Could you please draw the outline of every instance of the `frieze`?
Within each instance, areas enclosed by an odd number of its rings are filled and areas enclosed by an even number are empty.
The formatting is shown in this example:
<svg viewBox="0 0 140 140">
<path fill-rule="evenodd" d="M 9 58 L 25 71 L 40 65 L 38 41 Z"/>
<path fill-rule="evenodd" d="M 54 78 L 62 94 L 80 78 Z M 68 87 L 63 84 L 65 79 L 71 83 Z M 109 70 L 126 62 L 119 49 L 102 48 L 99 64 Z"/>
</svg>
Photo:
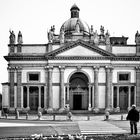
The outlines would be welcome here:
<svg viewBox="0 0 140 140">
<path fill-rule="evenodd" d="M 103 57 L 96 56 L 98 57 L 92 56 L 67 56 L 69 57 L 65 56 L 61 56 L 57 57 L 58 56 L 54 57 L 56 56 L 43 56 L 45 55 L 39 56 L 25 56 L 18 54 L 20 55 L 16 55 L 4 56 L 4 57 L 7 61 L 14 60 L 12 61 L 16 60 L 14 61 L 19 60 L 31 60 L 33 61 L 42 60 L 46 61 L 44 60 L 104 60 L 119 61 L 139 61 L 140 59 L 140 57 L 136 56 L 122 56 L 124 57 L 116 56 L 101 56 Z"/>
</svg>

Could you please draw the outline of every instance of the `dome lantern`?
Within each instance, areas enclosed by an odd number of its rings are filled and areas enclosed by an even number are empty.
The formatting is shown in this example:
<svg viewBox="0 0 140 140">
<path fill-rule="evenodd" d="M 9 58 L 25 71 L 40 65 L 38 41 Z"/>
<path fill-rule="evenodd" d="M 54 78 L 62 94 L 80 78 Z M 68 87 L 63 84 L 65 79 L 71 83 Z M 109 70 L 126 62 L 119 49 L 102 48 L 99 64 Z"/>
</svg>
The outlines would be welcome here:
<svg viewBox="0 0 140 140">
<path fill-rule="evenodd" d="M 71 7 L 70 12 L 71 10 L 71 18 L 79 18 L 79 13 L 80 9 L 78 8 L 76 4 L 75 4 Z"/>
</svg>

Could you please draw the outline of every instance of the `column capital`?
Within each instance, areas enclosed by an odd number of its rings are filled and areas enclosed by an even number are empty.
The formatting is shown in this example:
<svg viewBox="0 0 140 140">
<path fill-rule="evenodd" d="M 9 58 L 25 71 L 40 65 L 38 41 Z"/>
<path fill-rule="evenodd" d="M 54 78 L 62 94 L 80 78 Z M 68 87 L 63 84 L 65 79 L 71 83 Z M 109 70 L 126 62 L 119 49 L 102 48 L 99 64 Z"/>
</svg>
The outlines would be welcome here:
<svg viewBox="0 0 140 140">
<path fill-rule="evenodd" d="M 59 68 L 61 71 L 65 70 L 65 66 L 59 66 Z"/>
<path fill-rule="evenodd" d="M 108 69 L 113 70 L 115 68 L 111 65 L 107 65 L 106 64 L 105 69 Z"/>
<path fill-rule="evenodd" d="M 15 69 L 16 70 L 19 72 L 21 72 L 22 68 L 21 66 L 16 66 Z"/>
<path fill-rule="evenodd" d="M 94 71 L 98 71 L 100 67 L 101 66 L 93 66 Z"/>
<path fill-rule="evenodd" d="M 92 84 L 90 83 L 88 83 L 88 87 L 92 87 Z"/>
<path fill-rule="evenodd" d="M 13 72 L 16 70 L 15 67 L 11 66 L 8 66 L 7 69 L 8 71 Z"/>
<path fill-rule="evenodd" d="M 50 72 L 53 68 L 53 66 L 50 66 L 48 65 L 43 68 L 46 70 L 50 70 Z"/>
<path fill-rule="evenodd" d="M 70 83 L 66 83 L 66 86 L 69 87 L 70 85 Z"/>
<path fill-rule="evenodd" d="M 136 72 L 140 72 L 140 66 L 136 66 L 135 68 Z"/>
</svg>

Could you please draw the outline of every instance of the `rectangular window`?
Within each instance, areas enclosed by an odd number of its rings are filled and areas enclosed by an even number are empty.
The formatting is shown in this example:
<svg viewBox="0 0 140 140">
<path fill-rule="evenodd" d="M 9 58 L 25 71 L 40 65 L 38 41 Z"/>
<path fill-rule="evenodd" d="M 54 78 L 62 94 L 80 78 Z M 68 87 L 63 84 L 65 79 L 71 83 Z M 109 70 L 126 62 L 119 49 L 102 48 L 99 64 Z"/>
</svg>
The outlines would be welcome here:
<svg viewBox="0 0 140 140">
<path fill-rule="evenodd" d="M 32 72 L 33 73 L 29 72 L 31 73 L 28 73 L 28 82 L 39 82 L 40 80 L 40 73 L 38 73 Z"/>
<path fill-rule="evenodd" d="M 118 82 L 130 82 L 130 73 L 120 73 L 119 71 L 118 76 Z"/>
</svg>

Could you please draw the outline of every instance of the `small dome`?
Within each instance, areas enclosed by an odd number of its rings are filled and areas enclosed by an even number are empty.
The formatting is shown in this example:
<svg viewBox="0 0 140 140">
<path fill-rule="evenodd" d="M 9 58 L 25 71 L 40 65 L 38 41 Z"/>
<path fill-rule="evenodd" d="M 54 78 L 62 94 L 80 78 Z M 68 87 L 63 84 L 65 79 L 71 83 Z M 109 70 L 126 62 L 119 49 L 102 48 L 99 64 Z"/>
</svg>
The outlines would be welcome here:
<svg viewBox="0 0 140 140">
<path fill-rule="evenodd" d="M 81 11 L 80 10 L 76 4 L 75 4 L 71 7 L 70 11 L 75 10 Z"/>
<path fill-rule="evenodd" d="M 71 18 L 69 19 L 65 22 L 64 23 L 61 27 L 60 31 L 63 27 L 64 29 L 65 34 L 69 34 L 75 32 L 75 30 L 77 22 L 78 22 L 79 26 L 80 33 L 81 32 L 82 32 L 86 34 L 89 34 L 90 30 L 88 24 L 80 19 L 81 18 Z"/>
<path fill-rule="evenodd" d="M 60 31 L 63 29 L 65 33 L 65 35 L 71 35 L 69 34 L 73 33 L 78 30 L 78 32 L 83 33 L 89 35 L 90 31 L 90 29 L 87 23 L 83 21 L 79 18 L 79 13 L 80 9 L 78 8 L 76 4 L 75 4 L 71 7 L 70 12 L 71 10 L 71 18 L 64 22 L 64 23 L 61 27 Z"/>
</svg>

